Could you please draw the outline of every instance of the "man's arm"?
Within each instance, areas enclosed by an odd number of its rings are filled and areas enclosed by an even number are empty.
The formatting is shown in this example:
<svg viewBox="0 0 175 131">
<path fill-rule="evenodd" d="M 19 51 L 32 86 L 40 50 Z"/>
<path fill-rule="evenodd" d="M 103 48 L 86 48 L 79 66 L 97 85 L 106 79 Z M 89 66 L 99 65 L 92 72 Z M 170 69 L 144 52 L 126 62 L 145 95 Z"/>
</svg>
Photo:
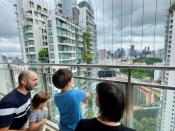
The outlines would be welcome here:
<svg viewBox="0 0 175 131">
<path fill-rule="evenodd" d="M 0 131 L 9 131 L 9 127 L 4 127 L 6 128 L 0 128 Z"/>
</svg>

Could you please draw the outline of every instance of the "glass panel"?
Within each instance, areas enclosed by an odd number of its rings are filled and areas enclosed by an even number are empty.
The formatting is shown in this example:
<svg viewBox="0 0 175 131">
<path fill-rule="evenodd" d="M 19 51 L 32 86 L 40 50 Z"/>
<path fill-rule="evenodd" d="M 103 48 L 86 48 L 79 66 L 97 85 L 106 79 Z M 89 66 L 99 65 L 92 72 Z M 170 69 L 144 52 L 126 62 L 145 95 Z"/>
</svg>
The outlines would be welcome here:
<svg viewBox="0 0 175 131">
<path fill-rule="evenodd" d="M 38 84 L 34 90 L 32 91 L 32 95 L 34 95 L 39 92 L 42 91 L 43 92 L 47 91 L 45 89 L 44 76 L 43 74 L 38 74 Z"/>
<path fill-rule="evenodd" d="M 134 86 L 133 91 L 134 95 L 133 96 L 133 126 L 136 130 L 140 131 L 144 130 L 153 131 L 157 131 L 158 123 L 159 119 L 159 115 L 161 106 L 160 105 L 161 89 L 157 89 L 143 86 Z"/>
<path fill-rule="evenodd" d="M 13 88 L 11 81 L 10 71 L 5 69 L 0 68 L 0 75 L 1 73 L 0 78 L 1 82 L 0 87 L 0 99 L 6 94 L 10 92 L 12 89 L 13 91 L 14 86 Z"/>
</svg>

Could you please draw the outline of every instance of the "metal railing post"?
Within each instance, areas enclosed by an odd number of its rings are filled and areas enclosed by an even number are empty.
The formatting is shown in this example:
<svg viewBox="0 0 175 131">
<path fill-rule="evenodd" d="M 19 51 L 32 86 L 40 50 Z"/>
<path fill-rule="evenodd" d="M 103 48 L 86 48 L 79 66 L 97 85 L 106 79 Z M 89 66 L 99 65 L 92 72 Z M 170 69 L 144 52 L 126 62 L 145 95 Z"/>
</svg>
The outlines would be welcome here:
<svg viewBox="0 0 175 131">
<path fill-rule="evenodd" d="M 128 72 L 128 84 L 125 88 L 126 103 L 126 125 L 129 127 L 133 127 L 133 89 L 131 85 L 131 70 L 129 67 Z"/>
<path fill-rule="evenodd" d="M 48 92 L 47 87 L 47 83 L 46 74 L 44 70 L 44 67 L 42 65 L 42 77 L 43 75 L 42 79 L 43 78 L 44 89 L 47 94 Z"/>
<path fill-rule="evenodd" d="M 42 72 L 42 76 L 44 87 L 45 92 L 48 93 L 47 84 L 46 73 L 43 66 L 41 66 L 41 72 L 42 70 L 41 74 Z M 48 104 L 48 118 L 50 121 L 51 117 L 51 109 L 49 105 L 51 104 Z"/>
<path fill-rule="evenodd" d="M 15 88 L 15 83 L 14 74 L 10 64 L 8 64 L 8 68 L 10 71 L 10 80 L 12 84 L 12 86 L 15 90 L 16 86 Z"/>
<path fill-rule="evenodd" d="M 43 73 L 43 80 L 44 84 L 45 92 L 48 93 L 47 84 L 46 73 Z"/>
</svg>

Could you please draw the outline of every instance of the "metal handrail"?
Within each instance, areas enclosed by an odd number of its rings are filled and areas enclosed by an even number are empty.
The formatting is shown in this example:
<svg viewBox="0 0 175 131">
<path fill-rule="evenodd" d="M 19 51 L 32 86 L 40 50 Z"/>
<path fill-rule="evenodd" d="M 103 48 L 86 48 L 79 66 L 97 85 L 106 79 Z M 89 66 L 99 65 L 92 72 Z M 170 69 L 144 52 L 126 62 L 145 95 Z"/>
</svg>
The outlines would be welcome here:
<svg viewBox="0 0 175 131">
<path fill-rule="evenodd" d="M 16 70 L 11 68 L 12 66 L 10 65 L 20 65 L 18 66 L 27 65 L 32 65 L 41 66 L 41 67 L 43 70 L 45 66 L 47 67 L 52 66 L 57 67 L 55 66 L 70 67 L 82 67 L 101 68 L 123 68 L 128 69 L 128 73 L 127 78 L 126 80 L 109 80 L 102 78 L 83 77 L 78 76 L 74 76 L 74 78 L 81 79 L 89 80 L 102 81 L 108 81 L 117 83 L 126 85 L 125 86 L 125 93 L 127 97 L 126 98 L 126 125 L 130 127 L 132 127 L 133 109 L 133 99 L 132 101 L 133 95 L 133 86 L 144 86 L 154 88 L 162 89 L 175 90 L 175 86 L 164 85 L 160 85 L 151 83 L 137 82 L 132 81 L 131 77 L 131 73 L 132 69 L 140 69 L 157 70 L 170 71 L 174 70 L 175 72 L 175 67 L 156 66 L 141 65 L 103 65 L 85 64 L 51 64 L 39 63 L 37 64 L 21 63 L 16 64 L 12 63 L 0 63 L 1 64 L 7 64 L 12 76 L 11 75 L 11 80 L 13 83 L 13 71 L 15 71 Z M 45 82 L 45 88 L 47 92 L 47 88 L 46 75 L 51 75 L 53 74 L 42 72 L 38 74 L 43 74 L 43 79 Z M 18 69 L 17 71 L 19 71 Z"/>
<path fill-rule="evenodd" d="M 171 70 L 175 70 L 175 67 L 171 66 L 161 66 L 145 65 L 108 65 L 92 64 L 57 64 L 41 63 L 0 63 L 0 64 L 4 64 L 17 65 L 29 65 L 44 66 L 66 66 L 70 67 L 70 66 L 85 67 L 97 67 L 106 68 L 104 67 L 111 68 L 120 68 L 135 69 L 141 69 L 139 68 L 146 69 L 161 70 L 167 70 L 167 71 Z"/>
<path fill-rule="evenodd" d="M 86 64 L 56 64 L 40 63 L 36 64 L 22 63 L 14 64 L 16 63 L 0 63 L 0 64 L 15 65 L 32 65 L 41 66 L 43 68 L 45 66 L 65 66 L 69 67 L 73 66 L 82 67 L 95 67 L 106 68 L 104 67 L 113 68 L 124 68 L 129 70 L 136 69 L 147 69 L 160 70 L 164 70 L 168 71 L 173 70 L 175 71 L 175 67 L 157 66 L 140 65 L 102 65 Z M 154 84 L 150 83 L 138 82 L 133 82 L 131 79 L 131 85 L 134 86 L 145 86 L 154 88 L 167 89 L 171 90 L 175 90 L 175 86 L 163 85 Z M 107 80 L 102 78 L 98 78 L 84 77 L 74 76 L 74 78 L 81 79 L 91 80 L 104 81 L 114 82 L 122 84 L 127 84 L 129 83 L 128 80 L 122 81 L 124 80 Z M 47 75 L 51 75 L 53 74 L 48 73 L 45 73 Z M 17 71 L 19 70 L 14 70 L 13 68 L 13 71 Z M 39 74 L 43 74 L 44 73 L 39 73 Z M 0 69 L 2 69 L 1 67 Z M 7 68 L 6 70 L 8 70 Z M 129 75 L 128 76 L 129 78 Z"/>
</svg>

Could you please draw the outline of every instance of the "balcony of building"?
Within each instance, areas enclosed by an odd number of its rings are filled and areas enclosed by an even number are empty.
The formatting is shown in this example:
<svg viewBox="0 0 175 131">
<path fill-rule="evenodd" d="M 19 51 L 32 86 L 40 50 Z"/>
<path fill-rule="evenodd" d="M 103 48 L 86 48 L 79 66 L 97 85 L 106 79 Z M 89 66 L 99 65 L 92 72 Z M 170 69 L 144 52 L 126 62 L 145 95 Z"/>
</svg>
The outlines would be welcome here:
<svg viewBox="0 0 175 131">
<path fill-rule="evenodd" d="M 175 85 L 162 85 L 163 81 L 161 83 L 159 78 L 155 79 L 152 75 L 153 73 L 155 77 L 156 73 L 162 73 L 161 77 L 165 76 L 163 74 L 171 73 L 169 74 L 175 73 L 175 67 L 140 66 L 134 65 L 130 66 L 98 65 L 94 65 L 78 64 L 80 65 L 72 64 L 73 65 L 67 64 L 16 64 L 0 63 L 0 73 L 4 75 L 0 76 L 1 83 L 0 88 L 0 99 L 6 94 L 18 86 L 17 79 L 19 73 L 23 70 L 31 70 L 30 66 L 37 68 L 37 72 L 39 76 L 38 85 L 36 89 L 31 93 L 34 94 L 40 91 L 44 91 L 50 93 L 52 97 L 51 98 L 48 105 L 49 111 L 49 117 L 44 127 L 44 131 L 55 131 L 59 130 L 58 128 L 59 118 L 59 114 L 54 104 L 53 99 L 54 94 L 59 91 L 52 85 L 51 78 L 53 73 L 47 73 L 49 68 L 49 72 L 53 72 L 52 69 L 56 69 L 66 67 L 72 69 L 74 73 L 74 77 L 75 87 L 91 92 L 91 98 L 88 104 L 82 104 L 83 114 L 84 118 L 90 118 L 94 117 L 98 115 L 98 109 L 95 105 L 95 85 L 101 81 L 107 81 L 116 83 L 124 92 L 126 97 L 126 103 L 127 103 L 124 116 L 122 120 L 122 124 L 136 129 L 136 130 L 140 130 L 141 126 L 150 129 L 149 127 L 156 131 L 159 127 L 160 123 L 160 118 L 159 114 L 161 110 L 161 103 L 163 98 L 163 94 L 168 91 L 169 92 L 175 92 Z M 143 74 L 136 74 L 138 69 Z M 148 71 L 151 75 L 145 75 Z"/>
</svg>

